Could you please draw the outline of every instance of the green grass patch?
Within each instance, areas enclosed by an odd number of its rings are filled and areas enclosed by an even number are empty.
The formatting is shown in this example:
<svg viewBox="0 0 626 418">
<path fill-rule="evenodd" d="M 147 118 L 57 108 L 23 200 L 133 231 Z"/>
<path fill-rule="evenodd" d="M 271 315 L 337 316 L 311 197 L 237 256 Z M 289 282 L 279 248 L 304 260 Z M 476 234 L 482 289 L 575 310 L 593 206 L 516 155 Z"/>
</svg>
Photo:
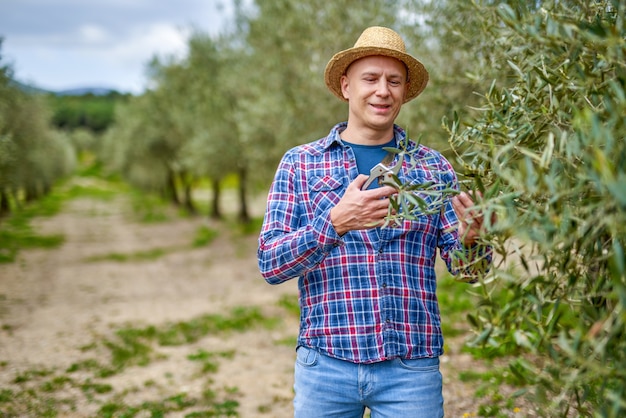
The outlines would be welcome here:
<svg viewBox="0 0 626 418">
<path fill-rule="evenodd" d="M 137 405 L 128 405 L 111 402 L 104 405 L 100 408 L 98 416 L 107 417 L 133 417 L 137 415 L 155 417 L 163 417 L 170 413 L 180 411 L 197 404 L 198 400 L 194 399 L 183 393 L 172 396 L 160 401 L 147 401 Z"/>
<path fill-rule="evenodd" d="M 101 369 L 102 367 L 99 362 L 95 359 L 88 359 L 78 362 L 74 363 L 67 368 L 66 371 L 68 373 L 72 373 L 80 371 L 93 371 Z"/>
<path fill-rule="evenodd" d="M 107 254 L 88 257 L 84 260 L 90 262 L 110 261 L 121 262 L 133 262 L 150 261 L 155 260 L 165 255 L 178 250 L 178 248 L 173 248 L 158 248 L 128 253 L 119 253 L 115 252 Z"/>
<path fill-rule="evenodd" d="M 46 377 L 54 373 L 50 370 L 42 369 L 34 369 L 32 370 L 28 370 L 17 374 L 13 382 L 18 384 L 28 382 L 37 378 Z"/>
<path fill-rule="evenodd" d="M 189 321 L 179 322 L 165 326 L 155 332 L 155 337 L 159 344 L 165 346 L 178 345 L 196 342 L 201 338 L 211 334 L 235 331 L 241 332 L 256 326 L 264 326 L 271 329 L 276 323 L 278 319 L 272 318 L 264 317 L 258 308 L 252 307 L 239 307 L 232 310 L 230 316 L 223 316 L 218 314 L 204 315 L 193 319 Z"/>
<path fill-rule="evenodd" d="M 300 316 L 300 308 L 298 300 L 298 295 L 291 295 L 283 294 L 280 298 L 277 305 L 287 310 L 289 314 L 297 318 L 301 317 Z"/>
<path fill-rule="evenodd" d="M 219 236 L 219 232 L 216 230 L 203 225 L 197 229 L 192 243 L 192 247 L 196 248 L 206 246 L 212 242 Z"/>
<path fill-rule="evenodd" d="M 136 365 L 139 366 L 145 366 L 150 363 L 153 357 L 153 350 L 149 343 L 137 336 L 129 336 L 130 331 L 122 332 L 118 331 L 119 341 L 114 341 L 108 340 L 104 342 L 105 347 L 108 348 L 111 354 L 111 362 L 114 371 L 119 371 L 127 367 Z"/>
<path fill-rule="evenodd" d="M 45 392 L 55 392 L 64 389 L 68 385 L 72 383 L 72 379 L 66 376 L 55 376 L 49 380 L 44 382 L 40 385 L 40 389 Z"/>
<path fill-rule="evenodd" d="M 169 202 L 157 195 L 143 192 L 136 189 L 132 189 L 129 194 L 131 206 L 134 218 L 140 222 L 145 223 L 158 223 L 170 220 L 171 207 Z"/>
<path fill-rule="evenodd" d="M 85 393 L 89 395 L 96 394 L 102 394 L 109 393 L 113 391 L 113 387 L 109 384 L 99 383 L 88 380 L 80 385 L 81 390 Z"/>
<path fill-rule="evenodd" d="M 259 235 L 262 225 L 263 221 L 263 217 L 252 217 L 249 221 L 244 223 L 240 222 L 236 223 L 234 226 L 238 231 L 240 233 L 244 235 Z"/>
<path fill-rule="evenodd" d="M 124 253 L 114 252 L 106 254 L 92 256 L 85 258 L 85 261 L 90 262 L 112 261 L 115 262 L 135 262 L 152 261 L 160 258 L 166 255 L 179 251 L 189 249 L 185 246 L 179 247 L 159 247 L 146 250 Z M 196 232 L 189 248 L 197 248 L 209 245 L 220 234 L 217 230 L 209 228 L 205 226 L 201 226 Z"/>
<path fill-rule="evenodd" d="M 455 280 L 453 276 L 447 274 L 439 280 L 437 294 L 440 306 L 442 331 L 445 337 L 452 337 L 464 334 L 469 330 L 469 324 L 466 316 L 472 312 L 476 305 L 476 297 L 471 294 L 471 286 L 467 284 Z"/>
<path fill-rule="evenodd" d="M 67 188 L 64 193 L 64 198 L 67 199 L 88 198 L 105 201 L 109 201 L 119 196 L 122 191 L 118 188 L 122 186 L 112 187 L 111 188 L 109 183 L 97 182 L 94 181 L 87 184 L 73 184 Z"/>
<path fill-rule="evenodd" d="M 12 390 L 8 389 L 0 389 L 0 404 L 8 402 L 14 398 L 14 393 Z"/>
<path fill-rule="evenodd" d="M 200 348 L 196 353 L 188 355 L 187 358 L 191 361 L 197 362 L 203 365 L 201 369 L 202 373 L 215 373 L 218 369 L 219 364 L 216 358 L 233 358 L 235 353 L 233 350 L 217 353 L 209 352 Z"/>
<path fill-rule="evenodd" d="M 13 262 L 20 250 L 32 248 L 55 248 L 61 245 L 64 241 L 64 237 L 59 234 L 44 235 L 36 233 L 31 225 L 32 219 L 38 216 L 51 216 L 57 213 L 60 209 L 61 203 L 59 199 L 50 196 L 40 201 L 28 206 L 11 214 L 0 223 L 0 263 L 6 263 Z"/>
<path fill-rule="evenodd" d="M 255 326 L 274 327 L 280 320 L 276 318 L 267 317 L 263 316 L 258 308 L 252 307 L 234 308 L 228 317 L 217 314 L 199 316 L 188 321 L 182 321 L 163 325 L 159 327 L 152 325 L 141 328 L 125 328 L 117 330 L 115 339 L 104 341 L 105 347 L 109 349 L 111 355 L 112 369 L 119 370 L 132 365 L 144 366 L 148 364 L 156 355 L 154 351 L 154 345 L 165 346 L 176 346 L 193 343 L 208 335 L 229 332 L 242 332 Z"/>
</svg>

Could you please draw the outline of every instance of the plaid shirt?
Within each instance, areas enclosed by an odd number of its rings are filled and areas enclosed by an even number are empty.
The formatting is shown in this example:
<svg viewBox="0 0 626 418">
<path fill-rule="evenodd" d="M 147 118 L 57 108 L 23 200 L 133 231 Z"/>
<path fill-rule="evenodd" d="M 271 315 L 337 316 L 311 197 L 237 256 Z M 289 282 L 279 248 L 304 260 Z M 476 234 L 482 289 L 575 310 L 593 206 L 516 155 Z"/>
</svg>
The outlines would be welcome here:
<svg viewBox="0 0 626 418">
<path fill-rule="evenodd" d="M 331 224 L 329 211 L 337 204 L 350 182 L 359 175 L 352 149 L 341 142 L 339 135 L 347 126 L 345 122 L 335 126 L 326 138 L 290 149 L 280 162 L 268 196 L 267 209 L 259 240 L 258 257 L 260 271 L 269 284 L 278 284 L 294 278 L 299 279 L 300 325 L 298 344 L 314 348 L 333 357 L 359 363 L 371 363 L 399 357 L 409 359 L 440 356 L 443 352 L 443 340 L 436 291 L 435 261 L 437 249 L 451 271 L 452 252 L 461 248 L 456 228 L 457 218 L 448 198 L 439 214 L 421 216 L 416 220 L 405 220 L 401 226 L 351 231 L 340 237 Z M 414 156 L 418 164 L 411 169 L 406 158 L 399 176 L 403 183 L 433 181 L 458 188 L 456 175 L 448 161 L 436 151 L 409 141 L 407 150 L 418 149 Z M 406 141 L 405 132 L 396 125 L 393 130 L 397 144 Z"/>
</svg>

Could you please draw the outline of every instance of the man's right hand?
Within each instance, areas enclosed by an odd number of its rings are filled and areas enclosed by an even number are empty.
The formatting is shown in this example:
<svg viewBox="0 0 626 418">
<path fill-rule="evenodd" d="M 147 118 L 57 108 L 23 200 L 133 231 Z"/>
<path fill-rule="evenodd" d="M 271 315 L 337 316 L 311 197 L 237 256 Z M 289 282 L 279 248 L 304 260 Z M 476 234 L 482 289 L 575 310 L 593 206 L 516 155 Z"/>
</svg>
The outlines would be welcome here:
<svg viewBox="0 0 626 418">
<path fill-rule="evenodd" d="M 378 188 L 367 190 L 361 190 L 369 176 L 361 174 L 348 187 L 344 195 L 335 207 L 330 212 L 330 218 L 334 228 L 339 235 L 343 235 L 347 232 L 351 230 L 371 229 L 384 223 L 384 219 L 388 214 L 389 200 L 386 198 L 398 192 L 395 188 L 386 185 Z"/>
</svg>

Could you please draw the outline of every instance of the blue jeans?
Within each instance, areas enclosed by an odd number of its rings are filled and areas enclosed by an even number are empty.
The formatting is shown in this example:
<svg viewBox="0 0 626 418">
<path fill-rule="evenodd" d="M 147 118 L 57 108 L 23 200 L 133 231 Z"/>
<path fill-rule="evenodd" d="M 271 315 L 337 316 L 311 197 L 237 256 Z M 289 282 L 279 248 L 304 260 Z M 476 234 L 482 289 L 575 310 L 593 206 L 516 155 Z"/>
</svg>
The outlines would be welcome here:
<svg viewBox="0 0 626 418">
<path fill-rule="evenodd" d="M 439 368 L 439 358 L 428 358 L 412 360 L 397 359 L 370 364 L 357 364 L 332 358 L 307 347 L 299 347 L 297 351 L 294 385 L 295 392 L 294 405 L 295 418 L 318 418 L 322 417 L 355 418 L 362 418 L 366 407 L 370 409 L 372 418 L 439 418 L 444 416 L 443 411 L 442 378 Z"/>
</svg>

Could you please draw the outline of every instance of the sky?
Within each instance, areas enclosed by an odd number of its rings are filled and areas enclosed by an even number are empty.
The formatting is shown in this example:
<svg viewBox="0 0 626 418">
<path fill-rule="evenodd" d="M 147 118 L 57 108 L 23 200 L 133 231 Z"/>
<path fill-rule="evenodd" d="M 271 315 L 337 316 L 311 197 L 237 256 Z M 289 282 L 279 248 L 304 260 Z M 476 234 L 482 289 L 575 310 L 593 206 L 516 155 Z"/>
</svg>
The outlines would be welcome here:
<svg viewBox="0 0 626 418">
<path fill-rule="evenodd" d="M 141 93 L 146 87 L 145 67 L 153 56 L 166 57 L 172 56 L 181 57 L 185 55 L 188 36 L 194 30 L 212 34 L 219 33 L 232 14 L 231 0 L 0 0 L 0 36 L 3 40 L 0 52 L 0 65 L 10 64 L 16 79 L 43 89 L 58 91 L 83 87 L 102 87 L 135 94 Z"/>
</svg>

